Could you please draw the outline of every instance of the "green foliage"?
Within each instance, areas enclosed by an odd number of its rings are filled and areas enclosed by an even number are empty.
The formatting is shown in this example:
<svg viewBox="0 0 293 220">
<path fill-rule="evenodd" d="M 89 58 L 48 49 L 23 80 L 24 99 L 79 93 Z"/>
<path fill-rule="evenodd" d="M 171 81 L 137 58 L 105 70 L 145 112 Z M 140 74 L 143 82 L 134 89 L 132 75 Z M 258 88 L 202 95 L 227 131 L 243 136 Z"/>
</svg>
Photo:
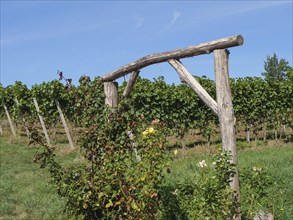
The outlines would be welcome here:
<svg viewBox="0 0 293 220">
<path fill-rule="evenodd" d="M 174 185 L 173 190 L 163 201 L 162 208 L 163 206 L 163 214 L 162 212 L 163 219 L 231 219 L 237 212 L 239 206 L 235 193 L 231 188 L 229 184 L 232 178 L 235 174 L 235 165 L 230 162 L 230 155 L 226 152 L 214 156 L 213 161 L 210 165 L 204 159 L 195 165 L 197 166 L 192 166 L 192 170 L 193 174 L 191 179 L 185 180 L 184 179 Z M 175 206 L 174 201 L 177 201 L 177 207 Z M 173 207 L 171 210 L 170 206 Z"/>
<path fill-rule="evenodd" d="M 97 122 L 97 118 L 102 115 L 105 108 L 104 103 L 105 98 L 103 85 L 99 79 L 95 78 L 92 82 L 89 77 L 84 76 L 79 79 L 80 86 L 76 87 L 72 87 L 69 91 L 69 102 L 67 106 L 65 106 L 65 110 L 64 112 L 67 117 L 71 119 L 75 126 L 84 127 L 88 127 L 93 124 Z"/>
<path fill-rule="evenodd" d="M 287 60 L 283 59 L 280 59 L 280 61 L 275 53 L 274 53 L 272 57 L 271 56 L 267 56 L 267 60 L 264 62 L 264 66 L 265 72 L 262 73 L 262 74 L 265 78 L 268 81 L 277 80 L 292 79 L 292 67 L 289 66 L 289 62 Z"/>
<path fill-rule="evenodd" d="M 159 194 L 158 188 L 163 179 L 163 170 L 167 167 L 169 158 L 168 154 L 165 150 L 165 135 L 164 126 L 156 119 L 152 125 L 147 126 L 139 115 L 132 115 L 131 105 L 126 99 L 115 112 L 105 110 L 105 114 L 99 117 L 99 121 L 87 129 L 80 140 L 81 148 L 84 153 L 85 157 L 88 161 L 86 166 L 82 166 L 78 168 L 63 169 L 55 160 L 54 149 L 47 147 L 37 133 L 32 133 L 32 139 L 38 143 L 45 147 L 45 152 L 36 155 L 36 160 L 40 161 L 42 167 L 48 167 L 60 195 L 66 198 L 67 202 L 67 211 L 80 219 L 151 219 L 156 218 L 158 208 Z M 141 161 L 135 156 L 135 151 L 141 157 Z"/>
<path fill-rule="evenodd" d="M 50 127 L 56 125 L 60 120 L 58 112 L 56 106 L 55 100 L 58 100 L 61 106 L 63 107 L 68 106 L 68 93 L 65 89 L 65 87 L 62 83 L 57 80 L 54 80 L 50 82 L 44 82 L 39 85 L 34 85 L 31 90 L 32 96 L 32 98 L 36 98 L 37 101 L 40 109 L 40 113 L 44 118 L 46 126 Z"/>
<path fill-rule="evenodd" d="M 261 210 L 267 209 L 270 207 L 271 203 L 269 199 L 268 189 L 271 188 L 274 183 L 271 176 L 270 176 L 265 168 L 259 167 L 254 167 L 245 169 L 241 171 L 240 182 L 241 180 L 241 192 L 243 193 L 242 200 L 243 200 L 242 205 L 243 218 L 248 219 L 252 218 Z"/>
</svg>

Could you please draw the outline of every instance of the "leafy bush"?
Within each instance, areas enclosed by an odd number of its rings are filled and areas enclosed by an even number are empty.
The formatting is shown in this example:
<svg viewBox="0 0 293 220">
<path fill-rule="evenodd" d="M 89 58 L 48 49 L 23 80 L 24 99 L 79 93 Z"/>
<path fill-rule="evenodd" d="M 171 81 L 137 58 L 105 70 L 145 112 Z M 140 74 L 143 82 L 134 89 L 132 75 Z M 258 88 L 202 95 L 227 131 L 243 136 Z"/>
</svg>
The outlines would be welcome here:
<svg viewBox="0 0 293 220">
<path fill-rule="evenodd" d="M 156 120 L 149 124 L 140 116 L 129 110 L 132 104 L 126 101 L 121 103 L 120 106 L 115 112 L 106 110 L 104 115 L 99 118 L 98 124 L 94 124 L 86 130 L 80 141 L 81 147 L 88 162 L 86 166 L 81 166 L 77 168 L 64 169 L 55 160 L 54 150 L 45 145 L 38 133 L 34 132 L 31 134 L 32 139 L 45 147 L 45 152 L 36 155 L 36 160 L 41 161 L 41 167 L 48 167 L 50 172 L 57 187 L 59 194 L 67 199 L 67 211 L 78 219 L 156 219 L 159 206 L 159 186 L 162 182 L 164 175 L 164 168 L 167 168 L 170 156 L 165 150 L 165 133 L 163 124 Z"/>
<path fill-rule="evenodd" d="M 254 216 L 261 210 L 269 210 L 271 203 L 269 199 L 268 189 L 274 184 L 271 176 L 267 172 L 265 168 L 255 166 L 249 169 L 244 169 L 241 173 L 240 177 L 241 185 L 241 191 L 242 211 L 243 215 L 242 215 L 244 219 L 250 219 Z"/>
<path fill-rule="evenodd" d="M 183 181 L 172 187 L 165 187 L 163 196 L 169 194 L 169 196 L 165 196 L 162 206 L 163 206 L 162 217 L 164 219 L 231 219 L 237 212 L 239 206 L 234 190 L 232 190 L 229 184 L 232 178 L 235 174 L 235 165 L 230 162 L 230 155 L 226 152 L 214 156 L 213 161 L 210 165 L 204 160 L 198 163 L 194 171 L 194 175 L 192 179 Z"/>
</svg>

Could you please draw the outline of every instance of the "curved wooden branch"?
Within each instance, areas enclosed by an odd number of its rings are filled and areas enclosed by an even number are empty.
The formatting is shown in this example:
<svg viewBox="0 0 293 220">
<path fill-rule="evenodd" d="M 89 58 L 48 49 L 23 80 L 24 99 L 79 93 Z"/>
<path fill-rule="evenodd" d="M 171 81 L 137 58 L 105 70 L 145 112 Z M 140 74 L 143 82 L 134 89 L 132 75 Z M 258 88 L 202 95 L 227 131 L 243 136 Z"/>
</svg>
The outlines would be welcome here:
<svg viewBox="0 0 293 220">
<path fill-rule="evenodd" d="M 121 77 L 133 71 L 135 71 L 156 63 L 165 62 L 171 59 L 177 59 L 177 60 L 182 58 L 191 57 L 203 54 L 208 54 L 212 52 L 217 49 L 225 49 L 231 47 L 238 46 L 242 45 L 244 40 L 240 34 L 235 36 L 229 37 L 216 40 L 210 42 L 188 47 L 166 52 L 158 53 L 145 56 L 131 63 L 125 65 L 120 68 L 101 77 L 101 80 L 105 82 L 112 81 Z"/>
</svg>

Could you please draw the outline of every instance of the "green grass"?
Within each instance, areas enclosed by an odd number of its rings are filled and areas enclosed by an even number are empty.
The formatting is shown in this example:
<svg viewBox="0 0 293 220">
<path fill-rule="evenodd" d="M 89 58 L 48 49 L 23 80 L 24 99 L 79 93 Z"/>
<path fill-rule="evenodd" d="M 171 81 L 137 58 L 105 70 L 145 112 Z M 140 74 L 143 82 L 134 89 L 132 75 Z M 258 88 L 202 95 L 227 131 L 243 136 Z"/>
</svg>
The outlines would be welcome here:
<svg viewBox="0 0 293 220">
<path fill-rule="evenodd" d="M 239 165 L 241 170 L 245 167 L 253 167 L 253 166 L 266 168 L 268 173 L 272 178 L 274 185 L 269 190 L 269 195 L 271 206 L 272 204 L 271 210 L 274 214 L 277 219 L 293 219 L 293 148 L 292 144 L 285 147 L 275 147 L 257 148 L 249 150 L 240 151 L 239 156 Z"/>
<path fill-rule="evenodd" d="M 0 174 L 0 196 L 1 200 L 0 207 L 0 219 L 60 219 L 69 219 L 63 212 L 65 201 L 57 195 L 53 185 L 49 182 L 50 178 L 47 171 L 39 168 L 39 165 L 32 162 L 33 156 L 38 149 L 28 145 L 20 140 L 16 142 L 7 142 L 2 139 L 0 142 L 0 161 L 1 165 Z M 270 194 L 270 202 L 271 204 L 270 211 L 274 213 L 276 219 L 293 219 L 293 146 L 289 144 L 278 144 L 279 146 L 265 146 L 243 150 L 239 151 L 239 158 L 240 170 L 246 167 L 265 167 L 275 183 L 269 190 Z M 184 152 L 181 149 L 176 159 L 172 162 L 172 174 L 167 176 L 167 181 L 175 183 L 184 178 L 189 179 L 198 161 L 205 159 L 209 161 L 210 156 L 202 149 L 197 150 L 193 148 Z M 63 162 L 67 166 L 77 163 L 84 163 L 76 153 L 70 153 L 65 149 L 58 149 L 64 156 L 59 156 L 58 160 Z"/>
<path fill-rule="evenodd" d="M 45 219 L 64 219 L 63 210 L 65 201 L 60 198 L 55 191 L 54 187 L 49 182 L 49 174 L 44 170 L 39 168 L 38 164 L 32 163 L 33 157 L 36 151 L 36 148 L 25 145 L 17 144 L 8 144 L 0 140 L 0 154 L 1 158 L 0 183 L 0 196 L 1 200 L 0 207 L 0 219 Z"/>
<path fill-rule="evenodd" d="M 238 151 L 239 163 L 239 169 L 240 171 L 246 168 L 259 167 L 265 168 L 274 183 L 268 190 L 269 194 L 267 211 L 273 213 L 276 219 L 286 220 L 293 219 L 293 145 L 291 144 L 278 143 L 279 146 L 262 146 Z M 196 153 L 196 149 L 191 149 L 188 151 L 180 151 L 178 154 L 177 159 L 172 162 L 172 174 L 167 176 L 167 184 L 171 185 L 183 179 L 189 180 L 194 175 L 193 173 L 197 168 L 197 163 L 202 160 L 211 161 L 211 157 L 200 148 L 197 155 Z M 242 203 L 245 198 L 251 196 L 242 192 Z M 256 207 L 257 209 L 261 207 Z"/>
</svg>

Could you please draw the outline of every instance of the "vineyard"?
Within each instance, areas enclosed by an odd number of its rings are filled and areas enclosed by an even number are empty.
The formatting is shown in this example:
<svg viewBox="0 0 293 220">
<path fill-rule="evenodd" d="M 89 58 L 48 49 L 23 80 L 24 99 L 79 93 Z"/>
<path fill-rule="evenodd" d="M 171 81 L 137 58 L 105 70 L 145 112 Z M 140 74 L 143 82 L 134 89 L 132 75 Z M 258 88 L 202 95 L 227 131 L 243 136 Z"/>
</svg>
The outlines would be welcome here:
<svg viewBox="0 0 293 220">
<path fill-rule="evenodd" d="M 61 106 L 61 111 L 70 127 L 73 134 L 78 136 L 80 131 L 98 123 L 99 119 L 105 110 L 105 98 L 103 85 L 98 78 L 92 80 L 88 77 L 84 76 L 80 78 L 78 86 L 70 85 L 63 85 L 60 81 L 56 80 L 38 85 L 34 85 L 31 89 L 19 82 L 5 88 L 0 87 L 1 102 L 5 108 L 1 108 L 1 129 L 10 129 L 7 118 L 7 112 L 12 121 L 12 127 L 17 126 L 19 132 L 25 131 L 30 126 L 42 129 L 38 115 L 42 116 L 45 126 L 50 130 L 60 126 L 61 121 L 57 106 Z M 176 143 L 185 149 L 186 145 L 185 137 L 193 131 L 198 131 L 199 139 L 210 146 L 212 137 L 217 137 L 219 132 L 219 126 L 217 118 L 187 85 L 182 84 L 178 86 L 166 84 L 162 76 L 153 81 L 139 78 L 132 93 L 128 103 L 131 113 L 144 118 L 147 123 L 151 123 L 155 119 L 161 121 L 176 138 Z M 259 77 L 247 77 L 245 78 L 230 79 L 234 109 L 237 120 L 237 139 L 245 139 L 248 143 L 252 141 L 272 139 L 287 141 L 291 140 L 290 132 L 292 128 L 292 81 L 284 80 L 268 82 Z M 216 95 L 214 81 L 204 77 L 195 77 L 214 99 Z M 126 83 L 119 87 L 119 96 L 122 98 Z M 35 98 L 39 110 L 37 111 L 34 100 Z"/>
<path fill-rule="evenodd" d="M 11 136 L 28 136 L 31 142 L 40 146 L 34 160 L 43 168 L 47 167 L 59 195 L 66 198 L 67 215 L 82 219 L 208 219 L 213 216 L 217 219 L 223 219 L 235 214 L 239 205 L 229 185 L 230 179 L 234 174 L 234 164 L 230 164 L 230 156 L 228 152 L 219 154 L 220 130 L 217 117 L 187 85 L 168 85 L 162 77 L 152 80 L 138 78 L 134 88 L 127 98 L 124 97 L 126 82 L 118 88 L 120 102 L 117 109 L 109 109 L 105 104 L 104 86 L 100 78 L 91 79 L 83 75 L 79 81 L 79 85 L 72 85 L 67 79 L 65 85 L 58 80 L 35 85 L 30 89 L 19 81 L 8 87 L 0 87 L 1 102 L 3 106 L 0 113 L 2 135 L 11 131 Z M 272 141 L 292 142 L 292 84 L 290 80 L 267 80 L 257 77 L 247 77 L 243 78 L 230 79 L 236 121 L 238 148 L 256 147 L 260 143 Z M 266 187 L 273 185 L 272 181 L 263 168 L 251 167 L 251 169 L 240 171 L 243 186 L 242 217 L 248 219 L 255 215 L 260 208 L 272 212 Z M 198 174 L 187 179 L 177 179 L 181 174 L 169 165 L 182 158 L 177 154 L 181 155 L 196 146 L 202 146 L 216 156 L 198 162 L 192 170 Z M 75 152 L 86 159 L 65 167 L 59 153 L 65 149 L 69 152 Z M 215 81 L 202 77 L 194 77 L 215 100 L 216 96 Z M 177 176 L 176 183 L 170 180 L 169 173 Z M 290 216 L 281 214 L 274 210 L 276 216 Z M 246 195 L 254 195 L 251 199 Z"/>
<path fill-rule="evenodd" d="M 47 169 L 58 194 L 66 200 L 65 209 L 68 216 L 78 219 L 240 219 L 250 219 L 258 214 L 260 219 L 281 215 L 268 200 L 270 195 L 268 190 L 276 183 L 267 172 L 265 167 L 255 166 L 240 170 L 238 166 L 237 138 L 243 148 L 257 146 L 258 141 L 265 143 L 272 140 L 292 143 L 292 128 L 293 122 L 292 105 L 292 69 L 284 59 L 278 60 L 275 54 L 265 62 L 265 79 L 252 77 L 229 79 L 228 62 L 230 53 L 227 48 L 241 46 L 244 40 L 241 34 L 189 47 L 145 56 L 114 71 L 92 80 L 86 76 L 79 78 L 79 85 L 73 85 L 72 80 L 64 77 L 63 73 L 58 71 L 59 79 L 34 86 L 30 89 L 25 85 L 18 81 L 13 85 L 0 88 L 0 102 L 3 107 L 0 113 L 2 133 L 10 128 L 13 137 L 25 136 L 39 149 L 32 160 Z M 182 175 L 175 181 L 173 160 L 179 161 L 178 150 L 183 153 L 197 145 L 206 146 L 211 157 L 189 165 L 193 174 L 186 178 Z M 193 77 L 179 59 L 212 53 L 214 57 L 215 81 L 202 77 Z M 139 77 L 140 69 L 161 62 L 167 62 L 178 72 L 182 85 L 166 84 L 162 76 L 152 81 Z M 81 159 L 66 165 L 59 154 L 65 150 L 61 143 L 69 147 L 66 152 L 76 152 Z M 119 87 L 115 80 L 129 73 L 131 77 Z M 169 181 L 171 174 L 174 181 Z M 286 210 L 285 215 L 291 212 Z M 60 82 L 65 80 L 65 85 Z M 67 140 L 63 141 L 66 134 Z"/>
</svg>

